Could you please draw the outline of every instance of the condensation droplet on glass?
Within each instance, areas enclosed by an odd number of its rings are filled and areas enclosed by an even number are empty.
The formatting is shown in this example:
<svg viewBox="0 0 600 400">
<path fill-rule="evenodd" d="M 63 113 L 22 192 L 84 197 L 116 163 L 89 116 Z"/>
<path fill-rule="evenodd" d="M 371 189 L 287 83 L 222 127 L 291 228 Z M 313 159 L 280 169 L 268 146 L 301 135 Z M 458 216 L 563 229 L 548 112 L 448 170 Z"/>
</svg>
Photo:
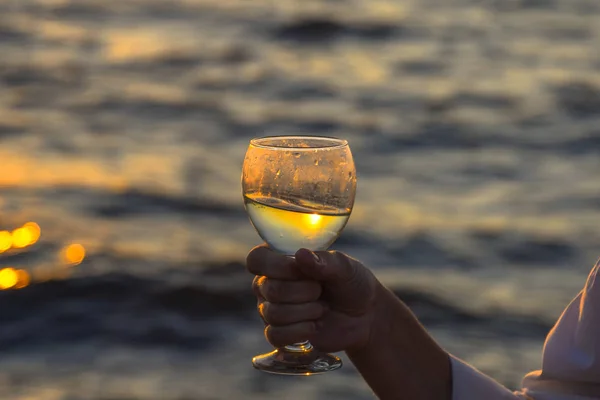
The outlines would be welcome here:
<svg viewBox="0 0 600 400">
<path fill-rule="evenodd" d="M 297 158 L 299 158 L 301 154 L 299 152 L 295 152 L 297 153 L 294 153 L 294 157 Z"/>
<path fill-rule="evenodd" d="M 317 166 L 319 165 L 319 160 L 314 160 L 314 165 Z"/>
<path fill-rule="evenodd" d="M 276 177 L 279 177 L 281 173 L 281 171 L 279 168 L 276 173 Z"/>
</svg>

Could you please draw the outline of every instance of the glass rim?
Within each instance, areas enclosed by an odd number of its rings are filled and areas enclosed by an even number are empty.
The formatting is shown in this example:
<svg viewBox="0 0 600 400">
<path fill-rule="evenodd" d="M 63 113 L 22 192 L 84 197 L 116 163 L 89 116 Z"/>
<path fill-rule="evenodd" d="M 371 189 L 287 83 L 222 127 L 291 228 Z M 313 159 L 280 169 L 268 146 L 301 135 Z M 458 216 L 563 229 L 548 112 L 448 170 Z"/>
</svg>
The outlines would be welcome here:
<svg viewBox="0 0 600 400">
<path fill-rule="evenodd" d="M 272 136 L 258 137 L 250 140 L 250 144 L 253 146 L 266 149 L 276 149 L 280 150 L 283 149 L 296 151 L 309 150 L 342 148 L 348 146 L 348 142 L 347 140 L 334 137 L 324 136 L 300 135 L 276 135 Z M 271 144 L 269 145 L 260 143 L 263 141 L 284 140 L 292 140 L 294 139 L 307 139 L 319 141 L 319 140 L 333 142 L 333 144 L 325 144 L 307 147 L 293 146 L 279 146 Z"/>
</svg>

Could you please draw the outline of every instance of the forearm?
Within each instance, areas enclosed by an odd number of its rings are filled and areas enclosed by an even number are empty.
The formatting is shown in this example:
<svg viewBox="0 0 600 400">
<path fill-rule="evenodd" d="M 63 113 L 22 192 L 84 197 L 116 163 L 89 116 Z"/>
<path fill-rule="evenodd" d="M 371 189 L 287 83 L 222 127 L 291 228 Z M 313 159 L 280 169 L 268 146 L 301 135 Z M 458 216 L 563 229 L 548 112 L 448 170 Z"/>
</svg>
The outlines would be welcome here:
<svg viewBox="0 0 600 400">
<path fill-rule="evenodd" d="M 451 368 L 448 354 L 437 344 L 408 308 L 389 290 L 382 286 L 379 290 L 369 343 L 361 349 L 347 351 L 348 356 L 380 400 L 451 400 Z"/>
</svg>

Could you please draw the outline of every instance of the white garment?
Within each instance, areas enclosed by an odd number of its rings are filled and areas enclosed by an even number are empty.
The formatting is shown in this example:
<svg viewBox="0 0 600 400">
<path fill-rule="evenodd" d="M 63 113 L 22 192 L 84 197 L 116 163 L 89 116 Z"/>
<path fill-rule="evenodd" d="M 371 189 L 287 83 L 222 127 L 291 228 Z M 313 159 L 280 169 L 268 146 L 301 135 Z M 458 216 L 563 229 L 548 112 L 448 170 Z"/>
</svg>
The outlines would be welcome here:
<svg viewBox="0 0 600 400">
<path fill-rule="evenodd" d="M 514 393 L 479 371 L 453 356 L 451 357 L 453 381 L 453 400 L 593 400 L 600 400 L 600 278 L 595 282 L 600 270 L 600 261 L 598 261 L 592 270 L 583 289 L 567 307 L 547 337 L 544 345 L 542 366 L 542 370 L 529 373 L 524 377 L 521 390 Z"/>
</svg>

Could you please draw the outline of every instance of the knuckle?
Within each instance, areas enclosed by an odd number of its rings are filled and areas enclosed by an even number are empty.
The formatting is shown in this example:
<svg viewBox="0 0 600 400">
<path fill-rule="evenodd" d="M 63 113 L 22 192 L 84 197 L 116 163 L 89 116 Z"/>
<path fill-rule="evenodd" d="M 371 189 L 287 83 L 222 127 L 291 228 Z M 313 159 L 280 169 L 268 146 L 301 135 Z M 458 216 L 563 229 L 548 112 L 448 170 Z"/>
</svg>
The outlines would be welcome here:
<svg viewBox="0 0 600 400">
<path fill-rule="evenodd" d="M 354 280 L 358 272 L 358 269 L 352 259 L 342 252 L 333 250 L 329 252 L 334 262 L 339 266 L 338 272 L 339 274 L 338 278 L 346 281 L 350 281 Z"/>
<path fill-rule="evenodd" d="M 339 251 L 335 250 L 332 250 L 328 252 L 333 261 L 340 263 L 345 261 L 345 254 Z"/>
</svg>

